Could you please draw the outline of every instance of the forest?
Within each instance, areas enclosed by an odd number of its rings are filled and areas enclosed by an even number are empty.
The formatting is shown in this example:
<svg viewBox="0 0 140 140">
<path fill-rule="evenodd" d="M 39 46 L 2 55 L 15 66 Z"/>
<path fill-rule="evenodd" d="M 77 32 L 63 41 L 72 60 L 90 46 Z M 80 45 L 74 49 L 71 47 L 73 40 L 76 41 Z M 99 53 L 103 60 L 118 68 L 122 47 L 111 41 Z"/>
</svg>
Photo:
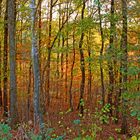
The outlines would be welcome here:
<svg viewBox="0 0 140 140">
<path fill-rule="evenodd" d="M 0 140 L 140 140 L 140 0 L 0 0 Z"/>
</svg>

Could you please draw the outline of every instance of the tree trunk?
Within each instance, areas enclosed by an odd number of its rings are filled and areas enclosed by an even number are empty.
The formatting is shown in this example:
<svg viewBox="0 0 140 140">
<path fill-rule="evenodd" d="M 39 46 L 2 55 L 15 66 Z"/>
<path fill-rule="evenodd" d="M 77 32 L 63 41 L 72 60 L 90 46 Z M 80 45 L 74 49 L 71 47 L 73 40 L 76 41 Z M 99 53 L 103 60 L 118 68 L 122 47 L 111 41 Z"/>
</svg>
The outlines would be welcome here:
<svg viewBox="0 0 140 140">
<path fill-rule="evenodd" d="M 85 83 L 85 65 L 84 54 L 82 46 L 83 46 L 84 32 L 82 32 L 79 43 L 80 58 L 80 66 L 82 77 L 80 87 L 80 96 L 79 103 L 78 107 L 80 111 L 80 113 L 83 117 L 84 105 L 84 98 L 83 100 L 84 95 Z M 85 0 L 81 1 L 83 2 L 83 5 L 81 13 L 81 20 L 85 19 L 84 18 L 85 4 Z"/>
<path fill-rule="evenodd" d="M 59 64 L 60 52 L 57 52 L 57 63 L 56 76 L 57 80 L 56 85 L 56 95 L 57 99 L 59 95 L 59 80 L 60 76 L 59 72 L 60 74 L 59 69 Z M 61 23 L 61 12 L 59 14 L 59 29 L 60 31 Z M 60 47 L 60 35 L 58 38 L 58 51 Z M 59 10 L 61 11 L 61 4 L 59 4 Z"/>
<path fill-rule="evenodd" d="M 63 78 L 63 68 L 64 70 L 63 66 L 63 62 L 64 54 L 65 53 L 61 52 L 61 81 Z M 62 37 L 62 50 L 63 50 L 65 42 L 64 37 Z"/>
<path fill-rule="evenodd" d="M 65 58 L 66 62 L 66 64 L 65 71 L 66 69 L 65 74 L 65 89 L 66 97 L 66 101 L 67 103 L 67 98 L 68 94 L 67 96 L 68 88 L 68 56 L 69 42 L 69 37 L 68 24 L 69 21 L 67 21 L 67 27 L 66 31 L 67 29 L 66 34 L 67 38 L 66 43 L 66 60 Z M 66 6 L 67 11 L 66 16 L 67 16 L 66 19 L 68 19 L 69 12 L 68 7 L 69 7 L 68 4 L 68 0 Z"/>
<path fill-rule="evenodd" d="M 115 47 L 114 49 L 114 34 L 115 36 L 114 31 L 115 33 L 114 29 L 115 31 L 114 16 L 114 0 L 111 0 L 111 17 L 110 21 L 111 19 L 110 24 L 110 44 L 108 50 L 109 58 L 108 62 L 109 76 L 109 86 L 110 84 L 108 98 L 108 102 L 111 106 L 112 107 L 112 101 L 114 90 L 114 76 L 113 67 L 114 51 Z M 111 108 L 110 112 L 112 116 L 112 108 Z"/>
<path fill-rule="evenodd" d="M 8 63 L 7 65 L 8 61 L 8 21 L 7 23 L 8 19 L 8 0 L 6 2 L 6 7 L 4 21 L 4 46 L 3 55 L 4 53 L 3 58 L 3 77 L 4 75 L 3 82 L 3 88 L 4 102 L 4 116 L 7 117 L 8 117 L 8 90 L 7 92 L 8 86 L 8 80 L 7 82 L 8 78 L 7 71 Z"/>
<path fill-rule="evenodd" d="M 16 74 L 16 44 L 15 40 L 16 30 L 16 1 L 14 0 L 8 0 L 8 21 L 9 37 L 9 49 L 10 53 L 9 57 L 10 63 L 10 113 L 11 121 L 11 125 L 14 125 L 17 121 L 18 117 L 17 106 L 17 91 Z"/>
<path fill-rule="evenodd" d="M 1 81 L 2 77 L 1 79 L 2 75 L 2 70 L 1 72 L 2 66 L 2 46 L 1 42 L 2 44 L 1 40 L 1 36 L 0 39 L 0 108 L 3 104 L 2 93 L 2 79 Z M 1 4 L 2 4 L 2 0 L 0 0 L 0 18 L 1 18 L 1 14 L 2 10 L 1 9 L 2 9 L 2 5 Z"/>
<path fill-rule="evenodd" d="M 30 118 L 30 112 L 31 98 L 31 80 L 32 82 L 31 78 L 32 74 L 31 76 L 32 73 L 31 68 L 32 66 L 30 62 L 29 72 L 28 77 L 28 81 L 27 94 L 28 98 L 27 99 L 27 119 L 29 122 Z"/>
<path fill-rule="evenodd" d="M 75 61 L 75 54 L 76 56 L 75 51 L 75 34 L 74 36 L 75 32 L 74 30 L 73 35 L 73 57 L 71 69 L 71 76 L 69 90 L 69 102 L 71 111 L 73 111 L 73 105 L 72 96 L 72 92 L 73 78 L 73 72 Z"/>
<path fill-rule="evenodd" d="M 49 48 L 48 49 L 47 63 L 47 79 L 46 83 L 47 87 L 46 86 L 47 100 L 47 105 L 49 108 L 50 102 L 50 91 L 49 93 L 50 89 L 50 70 L 51 56 L 51 50 L 53 49 Z"/>
<path fill-rule="evenodd" d="M 32 53 L 31 51 L 32 57 L 33 68 L 34 80 L 34 124 L 35 126 L 39 124 L 40 120 L 40 115 L 39 104 L 40 88 L 40 77 L 39 62 L 38 52 L 37 41 L 37 37 L 35 28 L 36 16 L 36 7 L 35 0 L 31 0 L 31 11 L 32 9 L 31 14 L 32 22 L 31 26 L 32 25 L 31 29 L 32 33 Z"/>
<path fill-rule="evenodd" d="M 40 0 L 39 3 L 39 9 L 38 14 L 39 18 L 38 25 L 39 30 L 39 34 L 38 39 L 39 37 L 38 41 L 39 55 L 40 57 L 41 49 L 41 27 L 42 27 L 41 23 L 42 25 L 41 20 L 41 8 L 42 0 Z M 40 63 L 40 65 L 41 65 L 41 64 Z"/>
<path fill-rule="evenodd" d="M 101 39 L 102 45 L 100 51 L 100 74 L 101 80 L 102 94 L 102 104 L 104 107 L 105 103 L 105 91 L 104 80 L 103 65 L 103 57 L 104 43 L 104 36 L 102 24 L 101 11 L 100 4 L 100 0 L 98 0 L 98 10 L 100 25 L 100 29 Z"/>
<path fill-rule="evenodd" d="M 51 105 L 50 104 L 50 70 L 51 56 L 51 52 L 52 48 L 51 44 L 52 30 L 52 16 L 53 4 L 53 0 L 51 0 L 50 3 L 50 9 L 49 24 L 49 35 L 48 50 L 47 65 L 47 82 L 46 80 L 47 84 L 46 82 L 47 86 L 46 88 L 47 98 L 47 106 Z"/>
<path fill-rule="evenodd" d="M 89 103 L 93 102 L 92 101 L 91 89 L 92 83 L 92 79 L 91 66 L 91 48 L 90 43 L 91 35 L 91 31 L 89 31 L 87 39 L 88 51 L 89 62 L 88 63 L 88 99 Z M 92 104 L 89 105 L 93 106 L 92 105 Z"/>
<path fill-rule="evenodd" d="M 120 45 L 122 53 L 121 62 L 121 71 L 123 70 L 123 72 L 121 72 L 121 76 L 122 76 L 121 81 L 122 85 L 123 83 L 121 91 L 122 103 L 122 120 L 121 129 L 123 134 L 126 134 L 128 130 L 127 125 L 127 101 L 123 95 L 126 91 L 127 93 L 127 84 L 126 86 L 127 82 L 127 62 L 128 64 L 127 59 L 128 55 L 127 50 L 127 0 L 122 0 L 122 7 L 123 23 L 122 34 L 121 43 L 121 47 Z"/>
</svg>

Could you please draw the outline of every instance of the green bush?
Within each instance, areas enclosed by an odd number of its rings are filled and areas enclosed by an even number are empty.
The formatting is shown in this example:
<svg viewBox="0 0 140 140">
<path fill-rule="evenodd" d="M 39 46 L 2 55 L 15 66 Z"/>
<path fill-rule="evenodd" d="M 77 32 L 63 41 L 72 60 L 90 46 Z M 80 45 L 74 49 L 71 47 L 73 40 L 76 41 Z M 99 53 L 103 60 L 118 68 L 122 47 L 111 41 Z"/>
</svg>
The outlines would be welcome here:
<svg viewBox="0 0 140 140">
<path fill-rule="evenodd" d="M 11 140 L 12 139 L 11 128 L 8 124 L 0 123 L 0 140 Z"/>
</svg>

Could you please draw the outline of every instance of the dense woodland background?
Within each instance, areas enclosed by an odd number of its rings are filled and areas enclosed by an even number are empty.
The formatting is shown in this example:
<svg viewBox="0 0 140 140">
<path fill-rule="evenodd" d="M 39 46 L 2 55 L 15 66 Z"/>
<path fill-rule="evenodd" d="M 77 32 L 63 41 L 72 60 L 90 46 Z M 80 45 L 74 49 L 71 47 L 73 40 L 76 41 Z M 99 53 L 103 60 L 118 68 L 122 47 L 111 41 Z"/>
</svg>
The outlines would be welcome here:
<svg viewBox="0 0 140 140">
<path fill-rule="evenodd" d="M 29 122 L 31 119 L 34 123 L 34 127 L 42 123 L 48 123 L 50 113 L 58 114 L 64 112 L 78 114 L 81 120 L 89 111 L 92 114 L 98 110 L 98 112 L 103 111 L 102 116 L 113 117 L 116 124 L 121 124 L 120 129 L 123 134 L 130 132 L 130 123 L 136 122 L 139 127 L 137 120 L 140 120 L 140 0 L 35 0 L 0 0 L 0 106 L 1 110 L 0 119 L 5 121 L 10 117 L 10 124 L 13 128 L 17 123 Z M 88 121 L 88 116 L 85 117 Z"/>
</svg>

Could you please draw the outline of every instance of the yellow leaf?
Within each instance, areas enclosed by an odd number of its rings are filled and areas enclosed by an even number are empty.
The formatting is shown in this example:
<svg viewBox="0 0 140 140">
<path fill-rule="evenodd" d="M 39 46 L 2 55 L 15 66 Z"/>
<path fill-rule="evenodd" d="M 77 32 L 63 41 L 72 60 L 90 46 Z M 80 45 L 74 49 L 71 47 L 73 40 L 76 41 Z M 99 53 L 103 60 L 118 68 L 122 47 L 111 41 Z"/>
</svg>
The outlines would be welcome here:
<svg viewBox="0 0 140 140">
<path fill-rule="evenodd" d="M 132 140 L 137 140 L 137 137 L 136 136 L 132 136 L 131 139 Z"/>
</svg>

